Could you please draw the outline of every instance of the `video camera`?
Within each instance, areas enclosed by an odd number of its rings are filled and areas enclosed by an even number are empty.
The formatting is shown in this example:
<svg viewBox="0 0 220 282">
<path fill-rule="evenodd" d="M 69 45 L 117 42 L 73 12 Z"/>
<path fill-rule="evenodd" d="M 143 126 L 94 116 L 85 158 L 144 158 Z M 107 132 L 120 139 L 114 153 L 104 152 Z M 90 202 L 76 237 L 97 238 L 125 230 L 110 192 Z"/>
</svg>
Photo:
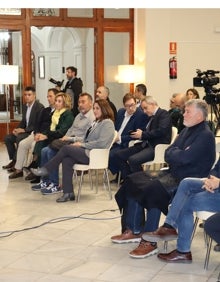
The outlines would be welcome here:
<svg viewBox="0 0 220 282">
<path fill-rule="evenodd" d="M 197 77 L 194 77 L 193 80 L 193 86 L 196 87 L 204 87 L 206 95 L 203 99 L 209 104 L 220 104 L 220 94 L 216 94 L 220 92 L 220 89 L 218 89 L 214 87 L 212 87 L 220 82 L 219 76 L 218 78 L 215 74 L 219 73 L 219 71 L 209 70 L 202 72 L 202 71 L 198 69 L 196 70 L 197 74 Z"/>
<path fill-rule="evenodd" d="M 62 87 L 64 80 L 60 81 L 58 81 L 52 78 L 50 78 L 49 81 L 54 84 L 58 87 Z"/>
<path fill-rule="evenodd" d="M 193 85 L 196 87 L 205 87 L 209 86 L 210 87 L 219 83 L 220 81 L 219 77 L 215 76 L 215 74 L 219 73 L 219 71 L 209 70 L 202 72 L 201 70 L 197 69 L 197 77 L 194 77 L 193 80 Z"/>
</svg>

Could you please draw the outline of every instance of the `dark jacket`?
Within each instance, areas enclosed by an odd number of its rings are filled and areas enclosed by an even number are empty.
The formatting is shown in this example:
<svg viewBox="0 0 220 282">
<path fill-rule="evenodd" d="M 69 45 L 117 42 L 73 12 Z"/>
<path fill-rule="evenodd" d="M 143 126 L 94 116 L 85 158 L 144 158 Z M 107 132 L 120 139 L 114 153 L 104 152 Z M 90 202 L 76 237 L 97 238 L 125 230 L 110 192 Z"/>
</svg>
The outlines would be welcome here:
<svg viewBox="0 0 220 282">
<path fill-rule="evenodd" d="M 39 116 L 38 123 L 36 130 L 35 129 L 34 133 L 39 133 L 48 131 L 49 127 L 50 129 L 51 119 L 53 112 L 51 112 L 51 107 L 47 107 L 43 109 L 42 110 Z"/>
<path fill-rule="evenodd" d="M 78 108 L 78 104 L 79 96 L 82 92 L 83 83 L 81 79 L 76 77 L 75 78 L 67 82 L 64 89 L 64 92 L 67 92 L 67 89 L 71 89 L 73 94 L 73 107 L 72 109 L 73 115 L 75 118 L 78 113 L 79 113 Z"/>
<path fill-rule="evenodd" d="M 38 126 L 38 120 L 41 112 L 44 107 L 40 102 L 36 101 L 35 101 L 32 107 L 29 119 L 29 122 L 27 126 L 26 119 L 27 105 L 25 104 L 23 105 L 22 110 L 22 119 L 19 124 L 18 127 L 18 128 L 22 128 L 26 130 L 24 131 L 29 134 L 33 131 L 35 131 Z"/>
<path fill-rule="evenodd" d="M 57 139 L 63 137 L 66 133 L 67 131 L 71 126 L 74 120 L 73 114 L 72 111 L 68 110 L 66 110 L 66 111 L 62 113 L 59 119 L 59 121 L 57 125 L 55 130 L 53 131 L 50 130 L 50 126 L 48 129 L 44 134 L 48 136 L 48 141 L 49 143 L 55 139 Z"/>
<path fill-rule="evenodd" d="M 138 107 L 135 112 L 130 118 L 123 131 L 121 135 L 121 142 L 120 146 L 121 148 L 125 148 L 128 147 L 129 142 L 132 140 L 131 136 L 129 133 L 129 131 L 136 131 L 134 130 L 139 129 L 143 130 L 146 128 L 146 124 L 148 119 L 147 115 Z M 119 131 L 123 122 L 125 113 L 127 111 L 123 108 L 122 108 L 118 110 L 117 116 L 115 124 L 115 128 L 118 132 Z"/>
<path fill-rule="evenodd" d="M 150 176 L 145 172 L 139 172 L 131 174 L 127 177 L 125 181 L 118 191 L 115 196 L 118 205 L 121 210 L 125 208 L 127 204 L 127 198 L 132 197 L 142 205 L 145 209 L 158 208 L 165 214 L 167 213 L 168 206 L 173 195 L 168 192 L 168 188 L 172 189 L 172 193 L 176 190 L 180 181 L 186 177 L 199 177 L 197 178 L 207 177 L 216 157 L 215 148 L 215 138 L 213 134 L 206 123 L 205 121 L 199 124 L 189 128 L 184 128 L 171 146 L 169 146 L 165 153 L 165 159 L 169 166 L 169 170 L 155 178 Z M 164 177 L 170 181 L 170 184 L 162 181 Z M 169 185 L 174 185 L 173 187 L 169 187 Z"/>
<path fill-rule="evenodd" d="M 154 147 L 158 144 L 168 144 L 171 142 L 172 128 L 172 124 L 170 116 L 168 112 L 169 111 L 163 110 L 165 109 L 158 108 L 154 116 L 151 117 L 152 121 L 150 121 L 150 124 L 148 129 L 142 132 L 142 139 L 143 141 L 147 140 L 149 145 L 150 144 L 153 148 Z"/>
</svg>

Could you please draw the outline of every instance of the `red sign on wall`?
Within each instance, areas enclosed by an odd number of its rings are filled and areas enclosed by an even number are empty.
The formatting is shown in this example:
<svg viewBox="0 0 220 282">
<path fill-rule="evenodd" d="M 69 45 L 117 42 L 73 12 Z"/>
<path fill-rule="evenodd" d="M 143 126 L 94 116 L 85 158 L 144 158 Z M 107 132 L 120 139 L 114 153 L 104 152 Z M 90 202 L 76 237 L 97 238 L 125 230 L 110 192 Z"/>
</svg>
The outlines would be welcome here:
<svg viewBox="0 0 220 282">
<path fill-rule="evenodd" d="M 177 43 L 175 42 L 170 42 L 169 46 L 169 50 L 170 54 L 172 54 L 176 55 L 177 53 Z"/>
</svg>

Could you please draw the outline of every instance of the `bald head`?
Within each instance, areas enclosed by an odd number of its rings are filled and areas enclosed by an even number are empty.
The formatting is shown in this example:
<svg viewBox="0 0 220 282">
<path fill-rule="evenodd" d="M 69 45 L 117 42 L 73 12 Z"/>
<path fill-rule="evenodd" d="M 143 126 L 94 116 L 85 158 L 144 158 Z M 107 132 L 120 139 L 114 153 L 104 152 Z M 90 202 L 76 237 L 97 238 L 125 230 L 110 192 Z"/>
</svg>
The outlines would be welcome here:
<svg viewBox="0 0 220 282">
<path fill-rule="evenodd" d="M 186 95 L 182 93 L 177 93 L 174 98 L 172 98 L 174 104 L 176 108 L 183 109 L 185 103 L 186 97 Z"/>
</svg>

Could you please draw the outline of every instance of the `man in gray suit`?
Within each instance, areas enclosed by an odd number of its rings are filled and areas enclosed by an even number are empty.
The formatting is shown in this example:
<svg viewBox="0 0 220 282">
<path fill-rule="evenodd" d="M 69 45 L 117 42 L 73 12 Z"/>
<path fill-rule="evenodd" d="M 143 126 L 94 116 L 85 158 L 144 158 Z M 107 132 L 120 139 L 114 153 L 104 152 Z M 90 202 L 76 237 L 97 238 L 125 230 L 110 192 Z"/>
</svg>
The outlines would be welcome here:
<svg viewBox="0 0 220 282">
<path fill-rule="evenodd" d="M 25 104 L 23 105 L 22 118 L 17 128 L 14 129 L 11 134 L 6 135 L 4 139 L 5 144 L 8 152 L 9 158 L 11 161 L 6 165 L 1 168 L 5 169 L 9 169 L 9 172 L 12 172 L 15 164 L 16 162 L 16 156 L 17 148 L 19 144 L 19 142 L 30 135 L 32 131 L 34 131 L 37 127 L 38 123 L 38 119 L 41 111 L 44 107 L 42 104 L 37 101 L 36 100 L 36 95 L 35 88 L 31 86 L 27 86 L 24 91 L 24 98 Z"/>
</svg>

